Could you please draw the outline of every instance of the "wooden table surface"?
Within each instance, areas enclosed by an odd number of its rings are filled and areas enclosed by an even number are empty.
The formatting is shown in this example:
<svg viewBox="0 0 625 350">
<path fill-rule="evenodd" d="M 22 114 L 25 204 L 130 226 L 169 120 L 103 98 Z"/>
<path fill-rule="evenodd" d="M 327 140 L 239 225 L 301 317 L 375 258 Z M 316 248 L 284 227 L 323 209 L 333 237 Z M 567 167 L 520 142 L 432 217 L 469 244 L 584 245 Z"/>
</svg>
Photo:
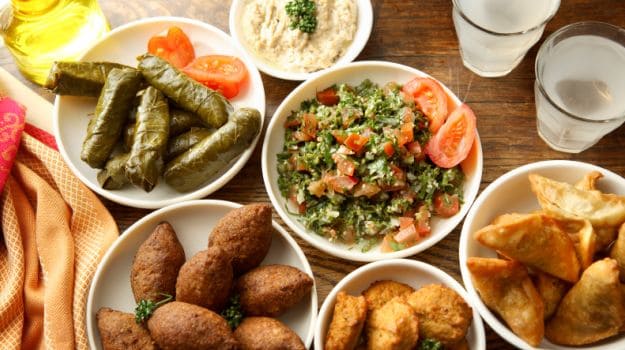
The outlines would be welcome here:
<svg viewBox="0 0 625 350">
<path fill-rule="evenodd" d="M 451 16 L 452 9 L 451 0 L 408 1 L 400 0 L 373 0 L 374 26 L 369 41 L 357 60 L 386 60 L 411 66 L 429 73 L 444 83 L 471 106 L 478 118 L 478 129 L 483 147 L 484 163 L 481 189 L 506 172 L 527 163 L 550 159 L 570 159 L 593 163 L 625 176 L 625 127 L 621 127 L 587 151 L 573 155 L 551 150 L 536 133 L 534 94 L 534 62 L 539 44 L 531 49 L 519 66 L 507 76 L 500 78 L 482 78 L 463 67 L 458 50 L 458 44 Z M 100 4 L 112 28 L 134 20 L 153 16 L 174 15 L 202 20 L 228 32 L 228 14 L 230 1 L 218 0 L 155 0 L 143 1 L 101 0 Z M 625 27 L 625 0 L 564 0 L 554 18 L 547 26 L 544 37 L 564 25 L 583 20 L 598 20 Z M 252 157 L 238 175 L 219 191 L 208 197 L 242 203 L 257 202 L 269 202 L 262 180 L 260 161 L 261 146 L 259 142 Z M 333 257 L 321 252 L 296 237 L 312 266 L 315 276 L 320 306 L 332 287 L 346 275 L 363 264 Z M 458 261 L 458 245 L 460 225 L 453 232 L 435 246 L 420 254 L 411 258 L 429 263 L 442 269 L 461 282 Z M 267 101 L 266 125 L 279 104 L 298 83 L 263 75 Z M 151 211 L 125 207 L 103 199 L 119 226 L 120 232 Z M 486 325 L 488 349 L 498 349 L 511 347 Z M 0 48 L 0 65 L 23 80 L 5 47 Z M 51 102 L 53 96 L 36 85 L 27 83 Z M 274 213 L 274 218 L 285 227 L 284 223 Z"/>
</svg>

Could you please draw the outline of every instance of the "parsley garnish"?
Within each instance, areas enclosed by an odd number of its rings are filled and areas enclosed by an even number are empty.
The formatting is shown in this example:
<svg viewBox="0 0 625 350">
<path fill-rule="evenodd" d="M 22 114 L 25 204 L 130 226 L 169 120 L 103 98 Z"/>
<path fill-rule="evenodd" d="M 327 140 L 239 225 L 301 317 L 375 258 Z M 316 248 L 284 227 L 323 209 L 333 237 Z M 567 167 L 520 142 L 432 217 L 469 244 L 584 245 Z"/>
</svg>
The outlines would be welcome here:
<svg viewBox="0 0 625 350">
<path fill-rule="evenodd" d="M 440 341 L 433 339 L 428 338 L 420 342 L 419 347 L 418 345 L 418 350 L 443 350 L 444 348 Z"/>
<path fill-rule="evenodd" d="M 315 31 L 317 26 L 316 11 L 316 6 L 313 0 L 292 0 L 287 3 L 285 7 L 287 15 L 290 17 L 291 21 L 289 28 L 293 30 L 298 29 L 305 33 L 311 34 Z"/>
<path fill-rule="evenodd" d="M 135 319 L 136 323 L 140 324 L 148 320 L 156 308 L 172 300 L 174 296 L 164 293 L 159 293 L 166 298 L 156 303 L 151 300 L 147 300 L 143 299 L 138 303 L 135 309 Z"/>
<path fill-rule="evenodd" d="M 225 318 L 229 326 L 233 330 L 238 327 L 241 322 L 243 318 L 243 314 L 241 310 L 241 307 L 238 294 L 234 294 L 229 300 L 228 305 L 221 313 L 221 316 Z"/>
</svg>

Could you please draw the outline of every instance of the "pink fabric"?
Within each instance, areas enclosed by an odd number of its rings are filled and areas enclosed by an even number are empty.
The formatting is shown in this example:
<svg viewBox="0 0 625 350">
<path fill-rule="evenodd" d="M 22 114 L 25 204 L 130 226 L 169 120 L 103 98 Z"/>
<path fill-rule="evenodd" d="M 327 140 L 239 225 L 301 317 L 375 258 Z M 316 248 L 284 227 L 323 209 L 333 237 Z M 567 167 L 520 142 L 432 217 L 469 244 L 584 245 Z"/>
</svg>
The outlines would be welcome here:
<svg viewBox="0 0 625 350">
<path fill-rule="evenodd" d="M 0 192 L 1 192 L 11 171 L 20 143 L 21 137 L 25 124 L 25 108 L 15 101 L 7 97 L 0 97 Z"/>
</svg>

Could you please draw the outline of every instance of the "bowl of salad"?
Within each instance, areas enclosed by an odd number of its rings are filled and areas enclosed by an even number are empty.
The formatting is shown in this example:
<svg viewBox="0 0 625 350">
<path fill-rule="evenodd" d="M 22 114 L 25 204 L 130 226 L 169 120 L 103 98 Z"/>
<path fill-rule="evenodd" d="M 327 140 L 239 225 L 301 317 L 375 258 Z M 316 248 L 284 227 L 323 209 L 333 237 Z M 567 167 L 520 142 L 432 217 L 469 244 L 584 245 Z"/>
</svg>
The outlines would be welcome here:
<svg viewBox="0 0 625 350">
<path fill-rule="evenodd" d="M 261 159 L 264 184 L 277 213 L 292 230 L 308 243 L 329 254 L 349 260 L 370 261 L 411 256 L 431 247 L 446 236 L 460 223 L 478 193 L 482 171 L 482 152 L 474 113 L 445 86 L 427 74 L 410 67 L 390 62 L 362 61 L 331 69 L 300 85 L 278 107 L 271 120 L 264 139 Z"/>
</svg>

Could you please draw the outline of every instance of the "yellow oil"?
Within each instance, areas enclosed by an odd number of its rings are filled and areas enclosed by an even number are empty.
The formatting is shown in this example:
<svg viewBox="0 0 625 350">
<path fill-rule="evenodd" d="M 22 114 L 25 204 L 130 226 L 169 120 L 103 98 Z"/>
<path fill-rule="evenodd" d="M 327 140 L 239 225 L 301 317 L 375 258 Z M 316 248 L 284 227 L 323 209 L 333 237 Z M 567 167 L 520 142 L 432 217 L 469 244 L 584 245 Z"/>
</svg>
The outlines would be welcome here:
<svg viewBox="0 0 625 350">
<path fill-rule="evenodd" d="M 96 0 L 12 0 L 10 7 L 5 8 L 1 18 L 1 32 L 6 46 L 11 52 L 21 73 L 30 80 L 40 84 L 44 83 L 52 63 L 57 60 L 75 60 L 79 57 L 100 38 L 109 31 L 109 26 Z"/>
</svg>

